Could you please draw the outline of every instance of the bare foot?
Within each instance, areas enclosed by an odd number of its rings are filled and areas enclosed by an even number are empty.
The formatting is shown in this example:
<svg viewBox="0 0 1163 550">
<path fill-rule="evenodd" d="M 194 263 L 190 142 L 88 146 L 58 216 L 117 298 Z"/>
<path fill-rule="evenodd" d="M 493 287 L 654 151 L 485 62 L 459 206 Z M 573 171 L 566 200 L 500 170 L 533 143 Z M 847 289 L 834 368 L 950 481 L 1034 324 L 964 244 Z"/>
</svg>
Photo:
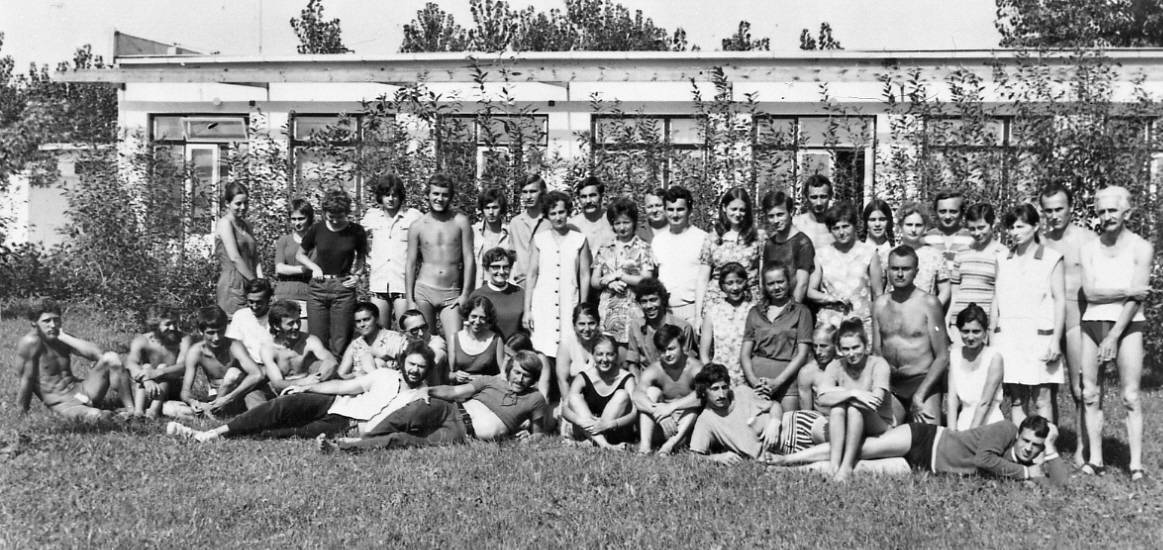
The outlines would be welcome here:
<svg viewBox="0 0 1163 550">
<path fill-rule="evenodd" d="M 833 478 L 834 481 L 841 483 L 845 483 L 849 481 L 853 473 L 853 470 L 849 468 L 839 468 L 836 472 Z"/>
</svg>

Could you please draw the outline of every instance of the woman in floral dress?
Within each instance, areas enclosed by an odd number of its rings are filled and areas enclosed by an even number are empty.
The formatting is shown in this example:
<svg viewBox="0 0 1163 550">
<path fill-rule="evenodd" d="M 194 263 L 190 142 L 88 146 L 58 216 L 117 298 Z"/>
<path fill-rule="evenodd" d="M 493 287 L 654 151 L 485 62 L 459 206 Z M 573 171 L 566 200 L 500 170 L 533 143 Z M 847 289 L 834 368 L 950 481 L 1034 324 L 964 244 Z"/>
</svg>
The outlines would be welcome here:
<svg viewBox="0 0 1163 550">
<path fill-rule="evenodd" d="M 708 235 L 703 245 L 700 258 L 703 267 L 698 283 L 702 291 L 697 294 L 704 297 L 699 311 L 705 310 L 706 305 L 723 299 L 723 293 L 718 285 L 713 285 L 710 281 L 716 281 L 723 266 L 731 262 L 740 263 L 748 273 L 747 286 L 753 295 L 758 295 L 759 281 L 759 263 L 766 235 L 757 230 L 754 221 L 754 208 L 749 193 L 743 188 L 737 187 L 726 191 L 719 202 L 719 213 L 713 233 Z"/>
<path fill-rule="evenodd" d="M 866 328 L 871 326 L 871 304 L 883 289 L 881 264 L 875 246 L 856 240 L 857 209 L 848 201 L 841 201 L 830 208 L 824 215 L 825 223 L 833 237 L 833 243 L 818 250 L 816 258 L 820 268 L 812 275 L 814 292 L 809 293 L 820 308 L 817 314 L 817 323 L 827 323 L 838 327 L 844 319 L 852 317 L 860 319 Z"/>
<path fill-rule="evenodd" d="M 657 263 L 650 245 L 637 235 L 638 215 L 637 205 L 629 199 L 620 196 L 610 204 L 605 213 L 615 235 L 615 239 L 599 247 L 595 255 L 592 268 L 591 285 L 600 292 L 599 313 L 603 320 L 602 331 L 612 336 L 619 347 L 625 347 L 628 341 L 628 327 L 631 316 L 637 312 L 638 307 L 631 289 L 643 279 L 656 275 Z"/>
</svg>

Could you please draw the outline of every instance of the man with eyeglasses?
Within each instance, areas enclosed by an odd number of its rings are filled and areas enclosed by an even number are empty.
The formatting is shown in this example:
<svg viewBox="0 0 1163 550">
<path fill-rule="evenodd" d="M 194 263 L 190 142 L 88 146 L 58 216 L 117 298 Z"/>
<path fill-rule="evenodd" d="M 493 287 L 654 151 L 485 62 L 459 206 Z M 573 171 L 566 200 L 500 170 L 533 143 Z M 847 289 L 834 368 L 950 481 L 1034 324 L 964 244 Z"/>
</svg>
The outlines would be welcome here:
<svg viewBox="0 0 1163 550">
<path fill-rule="evenodd" d="M 423 342 L 434 352 L 434 359 L 432 367 L 429 371 L 427 379 L 428 383 L 433 385 L 443 383 L 448 378 L 447 347 L 444 339 L 433 333 L 432 328 L 425 316 L 418 310 L 412 309 L 404 312 L 400 321 L 401 330 L 409 342 Z"/>
<path fill-rule="evenodd" d="M 516 255 L 511 251 L 497 246 L 484 252 L 481 263 L 485 273 L 484 284 L 474 291 L 470 299 L 480 296 L 487 297 L 496 309 L 495 328 L 501 335 L 505 340 L 521 328 L 523 320 L 525 292 L 523 288 L 508 281 Z"/>
<path fill-rule="evenodd" d="M 235 312 L 226 331 L 225 336 L 230 339 L 241 342 L 255 363 L 262 365 L 262 349 L 264 345 L 272 344 L 274 340 L 270 328 L 268 317 L 273 289 L 268 279 L 251 279 L 245 286 L 246 307 Z"/>
</svg>

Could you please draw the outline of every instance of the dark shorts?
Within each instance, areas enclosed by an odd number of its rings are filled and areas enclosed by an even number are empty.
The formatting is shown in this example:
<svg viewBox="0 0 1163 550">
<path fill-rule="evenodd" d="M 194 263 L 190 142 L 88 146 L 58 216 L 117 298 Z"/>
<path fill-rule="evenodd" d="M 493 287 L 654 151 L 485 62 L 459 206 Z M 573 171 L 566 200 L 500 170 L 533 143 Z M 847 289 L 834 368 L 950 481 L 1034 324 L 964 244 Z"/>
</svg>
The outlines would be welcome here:
<svg viewBox="0 0 1163 550">
<path fill-rule="evenodd" d="M 387 301 L 401 300 L 405 299 L 405 294 L 400 292 L 377 292 L 373 294 L 378 298 Z"/>
<path fill-rule="evenodd" d="M 919 423 L 910 423 L 909 425 L 911 433 L 911 444 L 907 453 L 904 457 L 907 463 L 915 470 L 933 471 L 932 458 L 937 437 L 940 430 L 939 426 Z"/>
<path fill-rule="evenodd" d="M 893 374 L 890 378 L 890 384 L 891 392 L 899 399 L 907 410 L 911 407 L 913 398 L 919 387 L 926 377 L 926 373 L 920 373 L 911 375 L 899 375 Z"/>
<path fill-rule="evenodd" d="M 1083 333 L 1094 343 L 1098 346 L 1107 337 L 1115 325 L 1115 321 L 1082 321 L 1081 328 Z M 1120 339 L 1136 332 L 1143 332 L 1145 328 L 1145 322 L 1141 321 L 1132 321 L 1125 329 Z"/>
</svg>

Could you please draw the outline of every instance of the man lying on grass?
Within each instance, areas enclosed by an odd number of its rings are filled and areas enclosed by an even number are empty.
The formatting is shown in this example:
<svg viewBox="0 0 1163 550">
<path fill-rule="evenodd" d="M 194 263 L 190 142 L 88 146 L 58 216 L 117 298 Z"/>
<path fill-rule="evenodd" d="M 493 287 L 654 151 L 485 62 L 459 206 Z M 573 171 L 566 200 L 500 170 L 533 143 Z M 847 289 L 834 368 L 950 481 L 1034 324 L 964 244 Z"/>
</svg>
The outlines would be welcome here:
<svg viewBox="0 0 1163 550">
<path fill-rule="evenodd" d="M 168 308 L 156 308 L 150 311 L 148 322 L 149 330 L 136 336 L 131 342 L 129 351 L 125 358 L 125 365 L 135 383 L 134 392 L 135 414 L 155 418 L 163 414 L 170 416 L 184 416 L 194 413 L 180 398 L 186 356 L 193 340 L 191 336 L 183 333 L 179 326 L 179 314 L 177 310 Z"/>
<path fill-rule="evenodd" d="M 308 334 L 300 331 L 301 323 L 299 305 L 287 300 L 280 300 L 271 305 L 268 315 L 273 340 L 262 344 L 260 353 L 270 388 L 276 394 L 281 394 L 292 386 L 306 386 L 328 380 L 336 374 L 338 363 L 334 356 L 317 336 Z"/>
<path fill-rule="evenodd" d="M 898 426 L 877 437 L 870 437 L 864 440 L 860 449 L 860 459 L 903 457 L 914 470 L 954 474 L 984 474 L 1023 480 L 1048 479 L 1055 485 L 1064 484 L 1069 475 L 1053 444 L 1058 432 L 1045 418 L 1031 415 L 1025 419 L 1019 428 L 1009 421 L 1002 421 L 963 431 L 954 431 L 930 424 L 913 423 Z M 768 457 L 769 464 L 786 466 L 821 462 L 829 459 L 830 445 L 825 443 L 785 456 L 773 455 Z"/>
<path fill-rule="evenodd" d="M 346 433 L 352 426 L 358 426 L 360 433 L 373 433 L 381 421 L 408 403 L 423 396 L 421 389 L 434 360 L 432 350 L 422 343 L 411 343 L 400 357 L 401 370 L 377 369 L 370 373 L 350 380 L 332 380 L 306 386 L 290 386 L 285 395 L 246 412 L 224 425 L 210 430 L 198 431 L 177 422 L 169 422 L 166 434 L 187 437 L 203 442 L 223 437 L 248 437 L 261 439 L 284 438 L 305 438 Z"/>
<path fill-rule="evenodd" d="M 320 449 L 326 453 L 334 449 L 353 450 L 379 448 L 403 448 L 466 443 L 469 439 L 496 440 L 515 434 L 524 422 L 528 421 L 534 435 L 542 433 L 546 401 L 535 386 L 542 368 L 540 357 L 533 351 L 519 351 L 514 357 L 507 379 L 501 376 L 479 377 L 465 384 L 428 387 L 424 398 L 413 402 L 388 416 L 376 431 L 377 436 L 331 440 L 320 438 Z"/>
<path fill-rule="evenodd" d="M 226 336 L 228 321 L 224 310 L 217 306 L 208 306 L 198 311 L 197 327 L 202 334 L 202 340 L 193 344 L 186 353 L 181 393 L 181 399 L 197 413 L 206 414 L 210 416 L 238 414 L 245 410 L 257 407 L 267 401 L 267 394 L 259 387 L 265 380 L 265 376 L 242 342 Z M 200 369 L 210 385 L 208 395 L 195 395 L 194 384 Z"/>
<path fill-rule="evenodd" d="M 31 306 L 28 317 L 34 328 L 18 341 L 17 352 L 20 363 L 20 380 L 17 402 L 22 413 L 27 412 L 34 394 L 54 413 L 63 417 L 92 421 L 112 419 L 113 413 L 106 409 L 119 405 L 129 412 L 134 411 L 134 400 L 131 388 L 131 378 L 116 353 L 103 351 L 97 345 L 68 334 L 62 330 L 62 315 L 60 307 L 53 299 L 41 299 Z M 74 354 L 94 362 L 83 379 L 76 377 L 71 370 L 71 358 Z"/>
</svg>

